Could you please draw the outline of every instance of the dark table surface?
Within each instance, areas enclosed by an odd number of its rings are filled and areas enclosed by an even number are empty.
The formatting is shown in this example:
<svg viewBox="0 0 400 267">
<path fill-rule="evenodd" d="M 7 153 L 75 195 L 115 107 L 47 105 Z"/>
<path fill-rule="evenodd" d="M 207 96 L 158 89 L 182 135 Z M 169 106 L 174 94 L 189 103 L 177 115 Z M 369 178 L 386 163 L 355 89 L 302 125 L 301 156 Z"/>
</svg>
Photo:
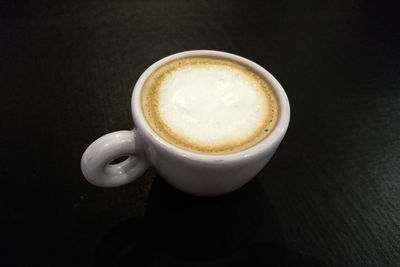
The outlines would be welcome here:
<svg viewBox="0 0 400 267">
<path fill-rule="evenodd" d="M 42 1 L 10 2 L 2 5 L 0 22 L 1 124 L 1 261 L 22 265 L 81 266 L 109 264 L 192 266 L 227 266 L 260 264 L 350 266 L 400 266 L 400 32 L 399 7 L 388 3 L 378 5 L 363 1 L 308 2 L 296 1 L 143 1 Z M 87 146 L 96 138 L 109 132 L 133 127 L 130 111 L 132 87 L 142 72 L 152 63 L 169 54 L 191 49 L 213 49 L 239 54 L 264 66 L 280 81 L 289 96 L 292 112 L 291 122 L 286 137 L 272 160 L 250 183 L 234 193 L 214 198 L 196 198 L 179 192 L 168 185 L 151 169 L 135 182 L 119 188 L 103 189 L 88 184 L 80 172 L 80 157 Z"/>
</svg>

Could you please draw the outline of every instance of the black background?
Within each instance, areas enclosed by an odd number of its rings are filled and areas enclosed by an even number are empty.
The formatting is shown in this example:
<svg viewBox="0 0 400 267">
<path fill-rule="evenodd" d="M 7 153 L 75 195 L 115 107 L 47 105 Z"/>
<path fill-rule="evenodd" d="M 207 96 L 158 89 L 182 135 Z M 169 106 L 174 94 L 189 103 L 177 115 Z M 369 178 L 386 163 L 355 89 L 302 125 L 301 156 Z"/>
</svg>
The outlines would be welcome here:
<svg viewBox="0 0 400 267">
<path fill-rule="evenodd" d="M 373 4 L 368 1 L 291 2 L 287 1 L 143 1 L 31 1 L 2 3 L 0 29 L 1 121 L 1 178 L 0 182 L 1 234 L 1 261 L 17 265 L 85 266 L 107 262 L 158 265 L 201 266 L 243 265 L 251 263 L 267 264 L 349 266 L 395 266 L 400 264 L 400 56 L 399 7 L 389 3 Z M 292 111 L 291 122 L 286 136 L 274 157 L 252 182 L 232 194 L 215 198 L 190 197 L 171 188 L 151 169 L 140 179 L 126 186 L 112 189 L 97 188 L 87 183 L 80 172 L 80 157 L 87 146 L 98 137 L 109 132 L 133 127 L 130 111 L 130 101 L 133 85 L 144 70 L 155 61 L 170 54 L 193 49 L 214 49 L 238 54 L 261 64 L 280 81 L 288 94 Z"/>
</svg>

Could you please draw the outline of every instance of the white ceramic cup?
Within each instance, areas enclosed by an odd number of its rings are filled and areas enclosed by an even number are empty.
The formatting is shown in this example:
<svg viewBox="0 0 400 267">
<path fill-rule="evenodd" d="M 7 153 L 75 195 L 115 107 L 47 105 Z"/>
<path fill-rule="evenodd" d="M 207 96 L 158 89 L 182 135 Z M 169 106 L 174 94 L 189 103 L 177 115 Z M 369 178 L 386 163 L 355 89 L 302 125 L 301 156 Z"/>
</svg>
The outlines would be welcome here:
<svg viewBox="0 0 400 267">
<path fill-rule="evenodd" d="M 257 64 L 245 58 L 232 54 L 218 51 L 204 50 L 196 50 L 178 53 L 168 56 L 158 61 L 152 65 L 141 75 L 134 88 L 131 103 L 132 113 L 135 129 L 127 131 L 118 131 L 102 136 L 91 144 L 84 153 L 81 160 L 81 169 L 86 179 L 94 185 L 102 187 L 114 187 L 126 184 L 140 177 L 149 166 L 153 166 L 162 177 L 171 185 L 187 193 L 200 196 L 213 196 L 227 193 L 239 188 L 253 178 L 269 161 L 278 147 L 286 132 L 290 117 L 290 108 L 287 96 L 284 90 L 277 80 L 266 70 Z M 248 149 L 236 153 L 221 155 L 205 155 L 184 150 L 169 143 L 160 137 L 148 124 L 141 108 L 141 94 L 143 85 L 148 76 L 159 67 L 169 61 L 179 58 L 189 56 L 207 56 L 220 57 L 236 61 L 255 71 L 269 82 L 277 96 L 280 110 L 279 117 L 276 127 L 264 140 Z M 124 161 L 117 164 L 109 164 L 114 160 L 123 156 L 130 156 Z"/>
</svg>

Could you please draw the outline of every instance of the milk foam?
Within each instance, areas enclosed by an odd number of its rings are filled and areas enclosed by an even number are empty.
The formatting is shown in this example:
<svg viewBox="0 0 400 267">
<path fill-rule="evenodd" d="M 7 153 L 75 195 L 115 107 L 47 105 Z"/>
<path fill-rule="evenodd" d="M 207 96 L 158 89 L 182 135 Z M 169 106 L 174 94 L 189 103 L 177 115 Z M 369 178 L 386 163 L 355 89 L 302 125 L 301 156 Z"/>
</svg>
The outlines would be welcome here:
<svg viewBox="0 0 400 267">
<path fill-rule="evenodd" d="M 262 88 L 254 81 L 242 72 L 238 70 L 224 66 L 202 65 L 196 65 L 179 68 L 173 71 L 168 76 L 159 86 L 159 112 L 162 120 L 177 134 L 183 138 L 192 142 L 208 146 L 214 146 L 229 143 L 238 143 L 249 138 L 264 125 L 269 110 L 268 103 Z"/>
<path fill-rule="evenodd" d="M 237 152 L 248 148 L 256 144 L 269 135 L 276 123 L 278 116 L 277 100 L 267 81 L 263 79 L 254 72 L 240 64 L 223 58 L 203 57 L 189 57 L 171 61 L 155 70 L 146 80 L 143 86 L 141 101 L 142 107 L 146 120 L 156 133 L 168 142 L 174 145 L 190 151 L 209 154 L 224 154 Z"/>
</svg>

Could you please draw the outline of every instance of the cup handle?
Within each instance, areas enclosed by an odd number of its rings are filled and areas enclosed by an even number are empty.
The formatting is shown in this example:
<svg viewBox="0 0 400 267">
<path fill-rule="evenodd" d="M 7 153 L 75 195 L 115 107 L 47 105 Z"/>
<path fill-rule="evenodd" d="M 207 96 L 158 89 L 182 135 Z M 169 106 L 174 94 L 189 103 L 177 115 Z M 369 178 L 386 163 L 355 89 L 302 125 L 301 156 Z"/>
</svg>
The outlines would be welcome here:
<svg viewBox="0 0 400 267">
<path fill-rule="evenodd" d="M 101 187 L 114 187 L 126 184 L 136 179 L 142 175 L 149 166 L 148 162 L 141 151 L 138 149 L 137 142 L 136 128 L 131 131 L 119 131 L 107 134 L 94 141 L 86 150 L 83 155 L 81 161 L 81 169 L 83 174 L 89 183 Z M 122 162 L 115 164 L 109 164 L 114 160 L 124 156 L 128 156 L 128 158 Z"/>
</svg>

